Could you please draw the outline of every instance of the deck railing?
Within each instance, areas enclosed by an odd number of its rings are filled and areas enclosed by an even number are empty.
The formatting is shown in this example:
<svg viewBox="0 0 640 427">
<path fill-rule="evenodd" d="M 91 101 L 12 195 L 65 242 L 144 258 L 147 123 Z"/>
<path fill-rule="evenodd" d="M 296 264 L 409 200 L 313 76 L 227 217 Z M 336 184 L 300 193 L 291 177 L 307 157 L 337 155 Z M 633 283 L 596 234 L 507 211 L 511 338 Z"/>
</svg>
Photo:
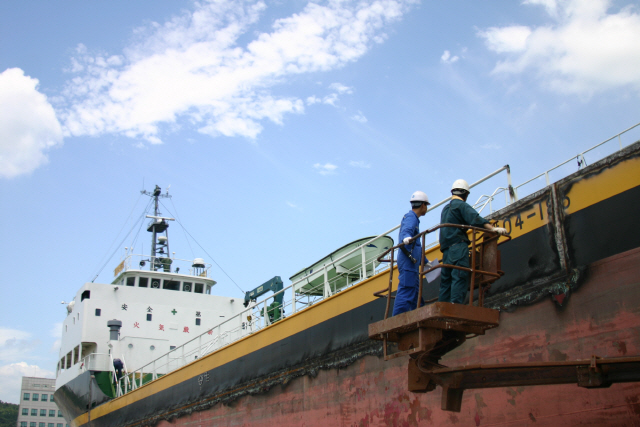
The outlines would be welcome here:
<svg viewBox="0 0 640 427">
<path fill-rule="evenodd" d="M 81 359 L 79 368 L 81 373 L 88 371 L 107 371 L 112 373 L 112 378 L 116 379 L 117 377 L 113 362 L 113 358 L 111 354 L 97 353 L 93 353 Z M 123 394 L 120 383 L 116 382 L 116 396 L 119 396 Z"/>
<path fill-rule="evenodd" d="M 377 261 L 378 253 L 366 257 L 366 247 L 396 231 L 399 225 L 377 236 L 372 238 L 338 258 L 332 260 L 314 272 L 323 271 L 324 280 L 313 288 L 300 289 L 304 285 L 308 286 L 307 276 L 297 280 L 276 293 L 256 303 L 252 303 L 240 313 L 134 371 L 130 372 L 119 381 L 119 390 L 124 394 L 225 346 L 271 325 L 269 313 L 270 307 L 276 296 L 282 294 L 283 300 L 279 315 L 274 317 L 280 319 L 306 309 L 314 304 L 389 268 L 388 265 L 381 264 Z M 330 280 L 328 272 L 342 261 L 359 253 L 362 261 L 353 268 L 337 275 Z M 507 175 L 507 188 L 511 188 L 511 178 L 508 164 L 469 186 L 474 187 L 503 172 Z M 345 276 L 357 276 L 357 280 L 351 282 L 347 281 L 346 286 L 338 287 L 336 282 Z M 430 210 L 437 208 L 451 199 L 450 197 L 433 205 Z M 511 192 L 512 196 L 511 202 L 515 200 L 515 195 Z"/>
<path fill-rule="evenodd" d="M 323 266 L 325 280 L 317 286 L 318 293 L 322 288 L 322 295 L 311 295 L 313 290 L 304 290 L 299 289 L 307 278 L 302 278 L 274 294 L 254 304 L 249 305 L 246 310 L 154 360 L 121 378 L 119 384 L 118 395 L 124 394 L 225 346 L 271 325 L 268 313 L 269 307 L 276 295 L 283 294 L 283 303 L 280 309 L 280 318 L 305 310 L 314 304 L 383 271 L 393 267 L 392 264 L 378 264 L 377 255 L 366 258 L 365 247 L 379 239 L 389 235 L 401 226 L 398 225 L 369 240 L 351 251 Z M 518 189 L 534 180 L 543 176 L 548 177 L 549 172 L 577 158 L 572 158 L 515 187 L 512 186 L 510 169 L 508 164 L 470 185 L 471 189 L 505 171 L 507 180 L 506 185 L 499 187 L 490 195 L 481 195 L 474 207 L 482 211 L 487 205 L 493 213 L 492 203 L 500 193 L 505 193 L 505 205 L 518 201 Z M 340 279 L 340 274 L 330 281 L 327 271 L 344 259 L 359 251 L 363 261 L 347 273 L 358 274 L 359 279 L 339 289 L 335 286 L 335 282 Z M 621 136 L 640 125 L 639 123 L 581 153 L 576 156 L 584 160 L 584 154 L 608 142 L 618 138 L 622 149 Z M 448 202 L 451 196 L 429 207 L 431 211 Z M 438 245 L 436 241 L 425 245 L 425 249 Z"/>
<path fill-rule="evenodd" d="M 97 353 L 93 353 L 81 359 L 80 364 L 80 372 L 84 372 L 88 370 L 99 371 L 108 371 L 113 369 L 113 361 L 110 354 Z"/>
</svg>

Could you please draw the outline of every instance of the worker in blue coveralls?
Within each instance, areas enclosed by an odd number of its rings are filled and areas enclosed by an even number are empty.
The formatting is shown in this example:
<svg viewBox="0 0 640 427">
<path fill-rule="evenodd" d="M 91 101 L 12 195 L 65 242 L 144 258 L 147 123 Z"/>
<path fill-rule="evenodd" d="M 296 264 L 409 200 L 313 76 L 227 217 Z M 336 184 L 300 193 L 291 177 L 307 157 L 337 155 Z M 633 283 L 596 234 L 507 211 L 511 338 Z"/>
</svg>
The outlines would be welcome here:
<svg viewBox="0 0 640 427">
<path fill-rule="evenodd" d="M 122 373 L 124 366 L 122 361 L 118 358 L 117 358 L 113 360 L 113 364 L 114 368 L 116 371 L 116 380 L 118 380 L 122 377 Z"/>
<path fill-rule="evenodd" d="M 451 192 L 453 200 L 441 211 L 441 225 L 446 223 L 472 226 L 486 229 L 502 235 L 506 235 L 506 229 L 492 226 L 489 221 L 480 216 L 476 210 L 466 203 L 470 188 L 466 180 L 461 179 L 454 181 Z M 470 241 L 465 230 L 452 227 L 442 227 L 440 231 L 439 241 L 441 251 L 443 255 L 442 263 L 470 268 L 469 250 L 468 246 Z M 463 304 L 469 287 L 470 272 L 448 268 L 442 268 L 440 288 L 438 302 L 447 302 Z"/>
<path fill-rule="evenodd" d="M 425 215 L 427 211 L 429 203 L 427 195 L 421 191 L 417 191 L 412 194 L 410 201 L 412 209 L 403 217 L 400 227 L 399 234 L 399 241 L 403 242 L 406 246 L 401 246 L 398 252 L 397 261 L 399 277 L 399 283 L 394 303 L 393 316 L 402 313 L 416 309 L 417 307 L 419 288 L 419 269 L 421 257 L 424 256 L 419 238 L 410 243 L 410 239 L 420 233 L 419 232 L 420 217 Z M 422 301 L 420 305 L 424 305 Z"/>
</svg>

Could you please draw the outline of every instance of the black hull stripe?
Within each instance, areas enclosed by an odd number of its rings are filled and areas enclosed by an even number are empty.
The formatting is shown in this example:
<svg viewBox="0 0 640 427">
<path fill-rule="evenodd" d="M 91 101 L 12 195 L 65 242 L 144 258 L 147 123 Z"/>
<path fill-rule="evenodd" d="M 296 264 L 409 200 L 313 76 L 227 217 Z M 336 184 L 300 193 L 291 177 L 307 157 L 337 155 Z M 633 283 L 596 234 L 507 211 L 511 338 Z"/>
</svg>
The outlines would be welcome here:
<svg viewBox="0 0 640 427">
<path fill-rule="evenodd" d="M 133 392 L 95 408 L 92 412 L 92 424 L 99 426 L 128 425 L 205 400 L 245 383 L 257 381 L 281 369 L 295 369 L 308 361 L 338 350 L 353 347 L 368 340 L 367 333 L 368 324 L 383 318 L 385 299 L 374 299 L 373 292 L 387 287 L 388 277 L 386 273 L 363 282 L 286 319 L 200 359 Z M 569 267 L 584 266 L 594 261 L 640 246 L 640 235 L 635 228 L 634 218 L 640 210 L 640 186 L 621 191 L 615 190 L 615 195 L 600 201 L 586 203 L 563 219 L 569 251 Z M 536 293 L 536 281 L 562 274 L 553 222 L 546 221 L 535 223 L 532 229 L 522 231 L 511 241 L 501 246 L 503 267 L 507 275 L 494 284 L 488 302 L 494 296 Z M 550 190 L 535 194 L 533 206 L 527 198 L 506 213 L 512 217 L 522 214 L 527 219 L 541 199 L 540 209 L 550 205 Z M 437 291 L 437 283 L 425 287 L 425 298 L 433 296 Z M 74 419 L 74 424 L 81 425 L 86 423 L 88 417 L 84 414 Z M 570 198 L 572 182 L 566 178 L 562 182 Z M 75 413 L 84 412 L 83 408 L 78 406 Z M 623 226 L 627 231 L 616 232 Z M 436 247 L 430 253 L 439 253 Z M 593 185 L 599 184 L 591 178 Z"/>
</svg>

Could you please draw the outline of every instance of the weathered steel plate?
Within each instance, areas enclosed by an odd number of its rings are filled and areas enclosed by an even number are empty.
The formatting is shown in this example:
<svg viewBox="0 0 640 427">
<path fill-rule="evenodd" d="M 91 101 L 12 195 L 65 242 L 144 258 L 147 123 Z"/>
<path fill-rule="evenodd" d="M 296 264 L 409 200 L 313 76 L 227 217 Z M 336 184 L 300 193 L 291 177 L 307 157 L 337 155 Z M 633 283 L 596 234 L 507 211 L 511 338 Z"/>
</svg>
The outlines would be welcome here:
<svg viewBox="0 0 640 427">
<path fill-rule="evenodd" d="M 440 329 L 465 331 L 471 328 L 473 333 L 479 333 L 475 330 L 485 331 L 484 330 L 498 327 L 500 314 L 498 310 L 466 305 L 441 302 L 437 302 L 384 320 L 369 324 L 369 338 L 376 340 L 383 340 L 385 334 L 400 334 L 412 331 L 420 327 L 431 327 Z"/>
</svg>

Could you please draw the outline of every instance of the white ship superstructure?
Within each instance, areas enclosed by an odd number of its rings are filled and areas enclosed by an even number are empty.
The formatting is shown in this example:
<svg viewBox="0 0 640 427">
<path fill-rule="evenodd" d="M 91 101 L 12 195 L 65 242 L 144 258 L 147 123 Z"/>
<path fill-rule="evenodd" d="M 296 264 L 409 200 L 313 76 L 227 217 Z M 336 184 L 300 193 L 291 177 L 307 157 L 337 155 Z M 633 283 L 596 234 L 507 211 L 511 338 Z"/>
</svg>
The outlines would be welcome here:
<svg viewBox="0 0 640 427">
<path fill-rule="evenodd" d="M 56 389 L 70 383 L 87 371 L 94 376 L 104 394 L 113 397 L 117 387 L 115 379 L 114 360 L 120 358 L 126 371 L 132 371 L 168 353 L 168 358 L 158 372 L 171 370 L 171 359 L 198 356 L 169 353 L 173 349 L 195 337 L 206 332 L 222 336 L 226 329 L 236 328 L 240 325 L 220 324 L 246 310 L 241 299 L 211 295 L 215 282 L 210 276 L 209 266 L 203 259 L 179 260 L 170 256 L 167 230 L 169 221 L 174 219 L 158 216 L 158 198 L 168 196 L 160 193 L 158 186 L 152 193 L 142 192 L 154 198 L 155 204 L 154 215 L 147 215 L 151 220 L 147 230 L 152 233 L 152 253 L 147 256 L 128 254 L 114 271 L 115 278 L 112 283 L 85 283 L 67 306 L 67 316 L 63 323 L 60 356 L 57 368 Z"/>
</svg>

